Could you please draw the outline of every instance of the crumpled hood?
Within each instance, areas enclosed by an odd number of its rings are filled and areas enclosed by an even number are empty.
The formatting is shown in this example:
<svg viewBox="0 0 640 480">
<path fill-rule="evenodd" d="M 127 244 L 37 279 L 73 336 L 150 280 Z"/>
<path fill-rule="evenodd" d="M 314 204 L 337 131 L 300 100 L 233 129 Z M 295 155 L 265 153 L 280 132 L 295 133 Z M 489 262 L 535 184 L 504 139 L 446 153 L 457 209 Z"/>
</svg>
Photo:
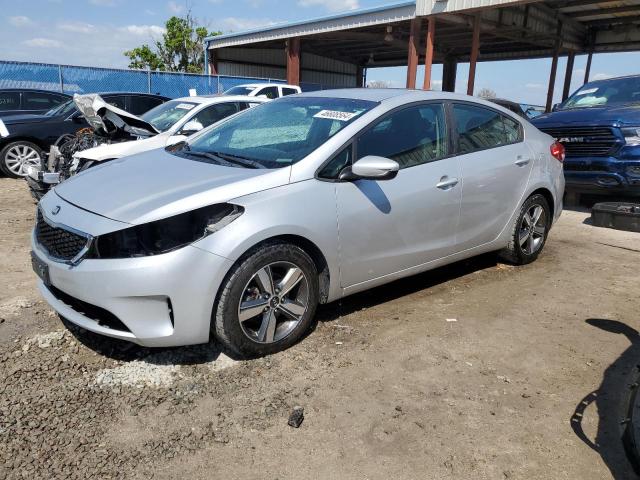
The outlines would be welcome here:
<svg viewBox="0 0 640 480">
<path fill-rule="evenodd" d="M 290 176 L 290 167 L 274 170 L 227 167 L 176 156 L 161 149 L 112 161 L 89 169 L 56 186 L 54 191 L 64 200 L 81 208 L 111 219 L 132 224 L 140 224 L 172 216 L 204 206 L 226 202 L 234 198 L 287 184 Z"/>
<path fill-rule="evenodd" d="M 79 110 L 83 115 L 94 130 L 110 134 L 114 133 L 120 129 L 132 135 L 150 136 L 160 133 L 156 128 L 144 120 L 121 109 L 107 103 L 97 94 L 91 94 L 81 95 L 75 94 L 73 98 L 74 102 Z"/>
<path fill-rule="evenodd" d="M 566 110 L 561 110 L 542 115 L 535 118 L 531 121 L 535 126 L 539 128 L 576 125 L 583 126 L 623 126 L 627 125 L 636 126 L 640 126 L 640 105 L 635 105 L 581 108 Z"/>
</svg>

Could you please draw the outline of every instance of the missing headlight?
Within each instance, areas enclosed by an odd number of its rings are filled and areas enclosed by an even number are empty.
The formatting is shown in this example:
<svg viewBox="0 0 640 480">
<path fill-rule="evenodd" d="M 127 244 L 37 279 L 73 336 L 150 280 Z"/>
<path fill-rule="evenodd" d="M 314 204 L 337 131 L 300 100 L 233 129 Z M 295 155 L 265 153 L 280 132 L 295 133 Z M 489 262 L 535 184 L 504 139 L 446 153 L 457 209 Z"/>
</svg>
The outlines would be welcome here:
<svg viewBox="0 0 640 480">
<path fill-rule="evenodd" d="M 239 217 L 245 210 L 240 206 L 229 204 L 217 204 L 188 212 L 164 219 L 99 236 L 94 239 L 92 248 L 87 258 L 102 259 L 130 258 L 156 255 L 166 253 L 183 247 L 201 239 L 223 228 Z"/>
</svg>

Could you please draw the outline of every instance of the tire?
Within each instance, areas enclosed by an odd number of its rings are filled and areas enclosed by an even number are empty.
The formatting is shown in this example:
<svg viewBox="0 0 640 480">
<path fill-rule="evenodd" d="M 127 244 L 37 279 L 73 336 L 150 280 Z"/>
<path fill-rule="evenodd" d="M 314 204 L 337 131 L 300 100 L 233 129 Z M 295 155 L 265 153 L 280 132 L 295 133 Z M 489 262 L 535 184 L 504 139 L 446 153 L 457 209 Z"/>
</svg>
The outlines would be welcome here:
<svg viewBox="0 0 640 480">
<path fill-rule="evenodd" d="M 522 206 L 519 214 L 514 224 L 511 239 L 509 245 L 501 253 L 501 257 L 511 263 L 518 265 L 523 265 L 528 264 L 536 260 L 544 248 L 551 224 L 552 219 L 548 203 L 544 196 L 539 194 L 534 194 L 527 199 Z M 530 222 L 541 211 L 537 221 L 531 227 Z"/>
<path fill-rule="evenodd" d="M 225 278 L 213 311 L 212 330 L 218 341 L 241 357 L 252 358 L 268 355 L 284 350 L 295 344 L 310 331 L 315 322 L 314 318 L 319 296 L 318 275 L 314 262 L 305 251 L 295 245 L 277 242 L 265 244 L 250 252 L 238 261 Z"/>
<path fill-rule="evenodd" d="M 43 154 L 42 149 L 33 143 L 26 141 L 18 141 L 7 144 L 0 152 L 0 169 L 4 175 L 13 178 L 20 178 L 26 176 L 26 167 L 30 165 L 40 167 Z"/>
</svg>

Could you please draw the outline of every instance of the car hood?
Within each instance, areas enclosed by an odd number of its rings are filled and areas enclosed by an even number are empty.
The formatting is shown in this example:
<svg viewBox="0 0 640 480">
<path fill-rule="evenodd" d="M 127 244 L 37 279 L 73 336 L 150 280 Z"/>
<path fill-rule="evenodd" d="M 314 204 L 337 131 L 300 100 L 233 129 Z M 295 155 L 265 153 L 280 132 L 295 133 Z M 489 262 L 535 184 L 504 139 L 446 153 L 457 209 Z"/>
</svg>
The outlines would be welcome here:
<svg viewBox="0 0 640 480">
<path fill-rule="evenodd" d="M 43 122 L 64 117 L 50 116 L 45 115 L 23 114 L 19 114 L 15 115 L 3 116 L 0 118 L 5 125 L 10 125 L 30 123 L 31 124 Z"/>
<path fill-rule="evenodd" d="M 91 94 L 81 95 L 75 94 L 73 98 L 75 104 L 92 128 L 98 132 L 104 132 L 111 135 L 118 130 L 122 130 L 132 135 L 146 136 L 155 135 L 161 132 L 144 120 L 121 109 L 109 104 L 97 94 Z"/>
<path fill-rule="evenodd" d="M 72 156 L 79 158 L 95 161 L 101 161 L 115 159 L 130 155 L 146 152 L 151 150 L 164 147 L 172 136 L 168 133 L 162 133 L 152 137 L 136 140 L 106 144 L 102 144 L 96 147 L 77 152 Z"/>
<path fill-rule="evenodd" d="M 106 163 L 89 169 L 56 186 L 54 192 L 66 201 L 83 209 L 111 219 L 132 224 L 140 224 L 172 216 L 204 206 L 226 202 L 238 197 L 287 184 L 290 176 L 290 167 L 271 170 L 227 167 L 176 156 L 162 149 L 158 149 Z"/>
<path fill-rule="evenodd" d="M 599 107 L 581 108 L 566 110 L 561 110 L 539 116 L 531 120 L 534 125 L 539 128 L 561 126 L 581 125 L 592 126 L 621 126 L 632 125 L 636 126 L 640 125 L 640 105 L 619 105 L 621 106 Z"/>
</svg>

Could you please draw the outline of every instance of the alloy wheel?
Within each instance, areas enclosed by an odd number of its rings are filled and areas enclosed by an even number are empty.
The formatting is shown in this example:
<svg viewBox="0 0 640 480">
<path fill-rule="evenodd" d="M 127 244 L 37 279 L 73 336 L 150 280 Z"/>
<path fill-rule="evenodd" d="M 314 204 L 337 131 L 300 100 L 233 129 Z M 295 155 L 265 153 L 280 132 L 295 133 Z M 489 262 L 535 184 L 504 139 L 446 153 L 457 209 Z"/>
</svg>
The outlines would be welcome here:
<svg viewBox="0 0 640 480">
<path fill-rule="evenodd" d="M 547 224 L 545 209 L 540 204 L 532 204 L 522 219 L 518 238 L 520 246 L 523 252 L 528 255 L 532 255 L 541 249 L 545 239 Z"/>
<path fill-rule="evenodd" d="M 33 166 L 37 167 L 40 166 L 41 158 L 37 150 L 27 145 L 15 145 L 6 152 L 4 161 L 7 168 L 12 174 L 19 176 L 27 176 L 27 166 Z"/>
<path fill-rule="evenodd" d="M 263 267 L 253 275 L 244 289 L 238 307 L 238 318 L 243 332 L 253 341 L 266 344 L 278 342 L 286 337 L 298 326 L 309 306 L 309 282 L 301 268 L 290 262 L 276 262 Z"/>
</svg>

